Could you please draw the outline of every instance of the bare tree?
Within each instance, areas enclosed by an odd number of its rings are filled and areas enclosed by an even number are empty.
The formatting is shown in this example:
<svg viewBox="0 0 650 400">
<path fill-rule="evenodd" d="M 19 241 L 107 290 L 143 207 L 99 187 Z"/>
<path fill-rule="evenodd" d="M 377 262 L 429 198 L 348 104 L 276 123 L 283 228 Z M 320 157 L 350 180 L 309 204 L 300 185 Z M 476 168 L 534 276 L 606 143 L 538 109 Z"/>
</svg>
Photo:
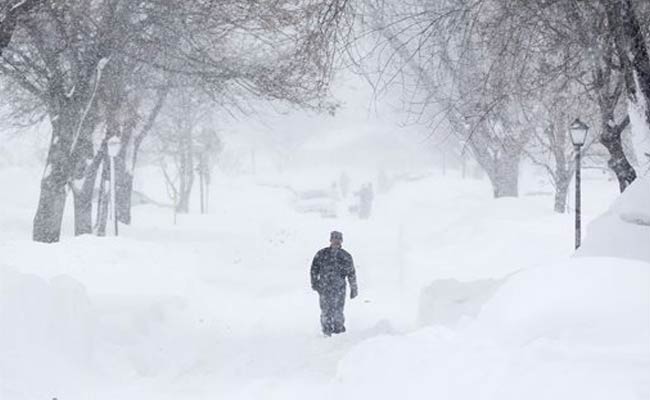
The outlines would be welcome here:
<svg viewBox="0 0 650 400">
<path fill-rule="evenodd" d="M 575 171 L 575 149 L 571 141 L 568 128 L 577 115 L 581 115 L 589 121 L 590 116 L 597 115 L 594 104 L 583 96 L 576 95 L 570 87 L 564 86 L 558 90 L 550 93 L 541 92 L 539 97 L 531 99 L 527 102 L 522 100 L 521 104 L 532 134 L 532 138 L 526 146 L 525 153 L 528 159 L 545 171 L 555 191 L 554 198 L 554 210 L 559 213 L 564 213 L 567 209 L 567 197 L 570 184 Z M 598 135 L 591 134 L 581 149 L 584 161 L 590 161 L 597 158 L 593 150 L 598 141 Z"/>
<path fill-rule="evenodd" d="M 206 114 L 210 110 L 200 106 L 201 100 L 190 91 L 178 90 L 173 93 L 173 100 L 168 103 L 168 107 L 163 111 L 163 115 L 157 129 L 156 140 L 158 148 L 156 152 L 161 156 L 160 164 L 174 204 L 177 213 L 189 213 L 191 195 L 194 183 L 197 153 L 199 145 L 199 133 L 203 130 Z"/>
<path fill-rule="evenodd" d="M 554 51 L 556 57 L 546 57 L 533 72 L 533 76 L 547 76 L 546 84 L 551 84 L 555 81 L 569 79 L 580 84 L 597 106 L 599 117 L 599 139 L 610 155 L 608 165 L 616 175 L 621 192 L 636 178 L 636 172 L 625 154 L 621 135 L 630 122 L 624 102 L 626 93 L 628 101 L 641 105 L 646 114 L 646 128 L 650 128 L 650 120 L 645 107 L 650 91 L 650 62 L 647 51 L 648 31 L 642 29 L 640 21 L 648 21 L 649 9 L 646 3 L 637 0 L 553 2 L 544 2 L 522 0 L 512 3 L 509 15 L 526 16 L 527 24 L 522 25 L 529 34 L 542 39 L 548 49 Z M 525 81 L 538 82 L 527 75 Z"/>
<path fill-rule="evenodd" d="M 181 3 L 169 0 L 148 0 L 140 2 L 121 0 L 102 0 L 93 2 L 64 1 L 46 1 L 19 24 L 3 25 L 3 31 L 11 32 L 11 41 L 3 51 L 0 63 L 0 74 L 9 78 L 46 111 L 52 126 L 52 140 L 41 185 L 39 204 L 34 220 L 33 238 L 37 241 L 54 242 L 59 240 L 67 186 L 71 187 L 75 201 L 75 234 L 87 233 L 92 229 L 91 200 L 96 174 L 105 156 L 101 152 L 104 146 L 93 142 L 93 133 L 101 126 L 106 126 L 105 136 L 132 132 L 135 121 L 143 117 L 137 112 L 130 117 L 133 121 L 113 121 L 121 109 L 110 105 L 115 100 L 106 100 L 102 113 L 100 94 L 110 68 L 134 71 L 143 65 L 167 75 L 181 75 L 201 83 L 203 90 L 237 108 L 241 98 L 252 95 L 272 100 L 285 100 L 297 105 L 318 108 L 327 107 L 326 96 L 334 62 L 333 46 L 348 6 L 347 0 L 315 1 L 266 1 L 252 3 L 248 1 L 200 1 Z M 123 158 L 132 150 L 137 150 L 141 141 L 126 139 Z M 122 98 L 122 102 L 138 108 L 139 100 Z M 130 90 L 116 90 L 118 99 Z M 121 211 L 121 219 L 128 221 L 128 217 Z"/>
<path fill-rule="evenodd" d="M 377 0 L 366 0 L 363 17 L 367 30 L 362 33 L 363 38 L 378 32 L 383 39 L 372 46 L 372 57 L 362 53 L 362 61 L 378 62 L 376 82 L 381 88 L 398 81 L 404 87 L 410 108 L 418 117 L 437 125 L 444 118 L 449 124 L 440 124 L 457 132 L 470 123 L 472 142 L 465 138 L 466 143 L 481 141 L 473 151 L 474 157 L 490 159 L 484 152 L 491 147 L 484 140 L 495 126 L 508 125 L 520 136 L 525 125 L 516 111 L 518 102 L 539 99 L 539 92 L 560 87 L 567 81 L 582 88 L 582 94 L 595 104 L 599 119 L 599 138 L 610 154 L 609 166 L 617 176 L 621 192 L 635 179 L 636 174 L 623 149 L 621 134 L 630 123 L 624 105 L 625 96 L 644 111 L 649 128 L 650 60 L 647 49 L 650 5 L 637 0 L 582 0 L 569 2 L 526 0 L 444 0 L 433 2 L 422 0 L 393 3 Z M 548 96 L 544 101 L 551 105 L 556 101 Z"/>
<path fill-rule="evenodd" d="M 105 48 L 94 40 L 93 32 L 99 35 L 109 35 L 111 18 L 98 18 L 91 29 L 86 15 L 91 12 L 90 5 L 73 2 L 48 2 L 15 32 L 13 44 L 4 50 L 0 64 L 0 73 L 12 78 L 25 91 L 46 110 L 52 126 L 52 139 L 41 184 L 41 191 L 38 208 L 34 220 L 33 240 L 48 242 L 59 240 L 63 210 L 66 198 L 65 186 L 69 184 L 77 191 L 83 186 L 86 165 L 93 155 L 92 143 L 89 138 L 97 122 L 93 107 L 97 85 L 101 78 L 102 70 L 107 61 Z"/>
<path fill-rule="evenodd" d="M 530 135 L 524 128 L 523 118 L 516 110 L 515 92 L 506 76 L 497 71 L 504 50 L 497 45 L 503 43 L 493 39 L 501 34 L 502 27 L 482 14 L 483 8 L 475 7 L 474 2 L 449 0 L 433 4 L 423 1 L 392 4 L 380 1 L 368 1 L 365 8 L 368 31 L 380 37 L 369 53 L 356 58 L 366 59 L 364 72 L 372 76 L 373 84 L 381 90 L 397 83 L 404 89 L 408 109 L 416 118 L 416 122 L 428 124 L 434 129 L 451 131 L 460 145 L 461 153 L 470 153 L 487 173 L 492 184 L 495 197 L 517 196 L 519 164 L 524 146 Z M 368 59 L 379 64 L 376 70 L 368 72 Z"/>
</svg>

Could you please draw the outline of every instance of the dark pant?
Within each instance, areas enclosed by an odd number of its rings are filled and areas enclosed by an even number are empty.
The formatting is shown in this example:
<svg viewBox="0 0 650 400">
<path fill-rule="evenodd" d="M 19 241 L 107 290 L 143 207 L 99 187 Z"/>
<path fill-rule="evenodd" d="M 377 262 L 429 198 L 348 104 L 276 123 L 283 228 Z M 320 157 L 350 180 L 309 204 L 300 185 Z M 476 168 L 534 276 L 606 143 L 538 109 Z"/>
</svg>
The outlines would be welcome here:
<svg viewBox="0 0 650 400">
<path fill-rule="evenodd" d="M 323 333 L 327 335 L 334 333 L 340 333 L 345 332 L 345 319 L 343 311 L 344 311 L 345 299 L 345 286 L 342 289 L 332 290 L 325 289 L 320 291 L 321 324 Z"/>
</svg>

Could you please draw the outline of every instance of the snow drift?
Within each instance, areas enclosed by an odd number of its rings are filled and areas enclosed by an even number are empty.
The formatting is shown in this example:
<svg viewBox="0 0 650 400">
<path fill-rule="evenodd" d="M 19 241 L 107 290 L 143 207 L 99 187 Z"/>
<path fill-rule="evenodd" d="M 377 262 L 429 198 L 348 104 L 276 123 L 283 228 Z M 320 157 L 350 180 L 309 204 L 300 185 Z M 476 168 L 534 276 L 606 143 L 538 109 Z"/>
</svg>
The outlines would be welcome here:
<svg viewBox="0 0 650 400">
<path fill-rule="evenodd" d="M 384 398 L 399 396 L 403 398 L 488 399 L 641 399 L 650 394 L 647 376 L 650 366 L 650 295 L 650 265 L 642 262 L 607 258 L 582 258 L 559 264 L 526 270 L 510 278 L 484 307 L 477 320 L 456 331 L 441 327 L 429 327 L 404 336 L 384 336 L 368 340 L 352 350 L 339 364 L 338 378 L 345 393 L 355 392 L 357 396 Z"/>
<path fill-rule="evenodd" d="M 586 237 L 577 253 L 578 256 L 605 256 L 639 260 L 650 263 L 650 176 L 640 177 L 622 193 L 605 214 L 589 224 Z"/>
<path fill-rule="evenodd" d="M 66 275 L 59 275 L 48 281 L 34 275 L 21 273 L 8 267 L 0 267 L 0 340 L 0 375 L 5 383 L 2 388 L 4 393 L 12 398 L 23 398 L 21 394 L 30 393 L 39 395 L 43 398 L 50 398 L 69 391 L 79 394 L 78 378 L 73 378 L 89 367 L 92 362 L 96 325 L 92 307 L 82 284 Z"/>
</svg>

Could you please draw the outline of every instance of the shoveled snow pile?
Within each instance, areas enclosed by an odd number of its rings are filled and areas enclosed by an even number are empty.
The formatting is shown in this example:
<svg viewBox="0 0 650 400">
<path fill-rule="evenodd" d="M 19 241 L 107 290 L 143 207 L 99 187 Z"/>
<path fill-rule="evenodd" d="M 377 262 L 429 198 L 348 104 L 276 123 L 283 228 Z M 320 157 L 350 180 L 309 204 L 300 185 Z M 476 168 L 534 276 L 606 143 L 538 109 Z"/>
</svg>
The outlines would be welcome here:
<svg viewBox="0 0 650 400">
<path fill-rule="evenodd" d="M 11 268 L 0 266 L 0 381 L 4 381 L 1 392 L 10 398 L 21 399 L 28 392 L 43 398 L 51 398 L 52 393 L 61 393 L 71 389 L 81 391 L 79 373 L 89 366 L 92 355 L 93 343 L 96 331 L 96 322 L 84 286 L 68 276 L 62 275 L 46 280 L 34 275 L 21 273 Z"/>
<path fill-rule="evenodd" d="M 650 176 L 638 178 L 632 185 L 625 190 L 604 215 L 594 221 L 588 226 L 587 235 L 581 247 L 577 253 L 578 256 L 608 256 L 639 260 L 650 262 Z"/>
<path fill-rule="evenodd" d="M 338 373 L 341 391 L 351 398 L 388 398 L 499 399 L 644 399 L 650 397 L 650 294 L 650 263 L 609 258 L 581 258 L 554 265 L 525 270 L 511 277 L 485 306 L 478 318 L 456 331 L 441 327 L 430 327 L 405 336 L 384 336 L 371 339 L 354 348 L 340 363 Z"/>
</svg>

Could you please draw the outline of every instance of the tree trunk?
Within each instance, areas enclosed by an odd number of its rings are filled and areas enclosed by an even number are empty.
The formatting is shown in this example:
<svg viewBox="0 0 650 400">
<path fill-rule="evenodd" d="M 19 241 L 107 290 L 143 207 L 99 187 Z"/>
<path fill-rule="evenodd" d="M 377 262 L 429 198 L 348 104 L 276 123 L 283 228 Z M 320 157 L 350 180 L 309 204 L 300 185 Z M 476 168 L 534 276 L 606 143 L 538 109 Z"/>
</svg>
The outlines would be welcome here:
<svg viewBox="0 0 650 400">
<path fill-rule="evenodd" d="M 204 192 L 204 175 L 203 168 L 204 170 L 203 159 L 203 155 L 200 155 L 199 168 L 199 178 L 200 200 L 200 213 L 203 214 L 205 213 L 205 209 L 204 205 L 205 201 Z"/>
<path fill-rule="evenodd" d="M 126 140 L 119 154 L 115 159 L 116 191 L 116 211 L 118 221 L 128 225 L 131 223 L 131 203 L 133 183 L 133 175 L 127 168 L 127 153 L 126 148 L 132 144 L 128 143 L 131 139 L 130 135 L 127 137 L 123 135 L 122 140 Z"/>
<path fill-rule="evenodd" d="M 188 129 L 181 139 L 180 172 L 179 197 L 176 208 L 178 213 L 189 213 L 189 205 L 194 177 L 194 170 L 193 155 L 191 131 Z"/>
<path fill-rule="evenodd" d="M 133 175 L 126 171 L 124 164 L 116 163 L 120 166 L 116 171 L 116 180 L 117 184 L 116 191 L 116 210 L 118 221 L 127 225 L 130 225 L 132 220 L 131 213 L 131 207 L 133 184 Z"/>
<path fill-rule="evenodd" d="M 603 133 L 600 137 L 600 141 L 607 149 L 610 155 L 610 159 L 608 161 L 608 165 L 616 175 L 619 185 L 620 192 L 623 192 L 637 177 L 635 170 L 628 160 L 623 149 L 621 138 L 621 133 L 618 127 L 613 127 L 608 123 L 603 123 Z"/>
<path fill-rule="evenodd" d="M 496 175 L 489 174 L 490 178 L 493 188 L 493 194 L 494 198 L 509 197 L 518 197 L 518 178 L 517 174 L 513 174 L 508 172 L 502 171 L 504 172 L 499 171 Z"/>
<path fill-rule="evenodd" d="M 638 83 L 638 88 L 640 92 L 641 101 L 639 101 L 639 93 L 636 92 L 636 87 L 628 88 L 633 101 L 644 104 L 645 108 L 645 122 L 650 130 L 650 56 L 648 53 L 644 31 L 637 17 L 632 0 L 619 0 L 619 5 L 620 9 L 616 10 L 620 19 L 620 27 L 624 36 L 625 49 L 622 50 L 628 53 L 623 55 L 630 58 L 630 63 L 624 63 L 625 66 L 629 65 L 632 69 L 632 76 L 636 77 L 635 82 L 631 82 L 632 87 Z"/>
<path fill-rule="evenodd" d="M 98 164 L 93 161 L 93 146 L 90 138 L 80 140 L 78 147 L 79 149 L 76 155 L 72 158 L 75 166 L 70 184 L 72 188 L 73 200 L 74 204 L 75 236 L 92 233 L 92 205 L 94 186 Z"/>
<path fill-rule="evenodd" d="M 126 115 L 126 119 L 122 126 L 121 133 L 121 137 L 122 146 L 115 160 L 116 190 L 116 212 L 118 221 L 128 225 L 131 225 L 131 203 L 133 184 L 133 171 L 135 167 L 135 162 L 139 145 L 137 142 L 138 138 L 133 135 L 139 118 L 136 108 L 123 111 Z"/>
<path fill-rule="evenodd" d="M 554 200 L 554 211 L 558 213 L 565 213 L 567 208 L 567 204 L 568 188 L 571 181 L 570 179 L 566 179 L 563 181 L 557 181 L 556 186 Z"/>
<path fill-rule="evenodd" d="M 38 207 L 33 222 L 33 241 L 51 243 L 59 241 L 66 198 L 66 186 L 69 175 L 69 162 L 68 151 L 71 141 L 66 131 L 71 125 L 65 122 L 63 116 L 52 122 L 52 138 L 47 158 L 45 171 L 41 183 Z"/>
<path fill-rule="evenodd" d="M 505 147 L 498 157 L 494 159 L 492 167 L 487 170 L 493 189 L 494 198 L 509 197 L 518 197 L 518 186 L 519 170 L 520 152 Z"/>
<path fill-rule="evenodd" d="M 555 139 L 552 142 L 556 144 L 553 148 L 553 153 L 555 160 L 555 171 L 552 177 L 554 182 L 555 188 L 554 210 L 558 213 L 566 213 L 567 197 L 572 175 L 575 169 L 572 164 L 576 160 L 572 159 L 567 160 L 567 156 L 565 152 L 566 143 L 568 138 L 566 131 L 558 131 L 553 124 L 550 128 L 551 137 Z"/>
<path fill-rule="evenodd" d="M 613 71 L 606 66 L 598 69 L 595 74 L 596 78 L 596 89 L 600 119 L 601 130 L 599 138 L 600 143 L 608 150 L 610 157 L 607 164 L 617 177 L 620 191 L 623 192 L 636 177 L 636 173 L 633 167 L 629 162 L 624 151 L 622 141 L 622 133 L 630 122 L 630 118 L 627 114 L 617 125 L 616 120 L 616 110 L 622 90 L 623 86 L 621 82 L 625 82 L 625 76 L 622 77 L 612 76 Z"/>
<path fill-rule="evenodd" d="M 105 153 L 102 161 L 102 170 L 98 195 L 97 206 L 97 216 L 95 224 L 95 232 L 97 236 L 106 236 L 106 230 L 108 218 L 108 213 L 109 199 L 110 171 L 109 158 L 107 153 Z"/>
<path fill-rule="evenodd" d="M 182 177 L 181 179 L 180 189 L 178 193 L 179 197 L 176 204 L 176 211 L 179 213 L 189 213 L 189 205 L 191 190 L 192 183 L 190 179 L 186 177 Z"/>
<path fill-rule="evenodd" d="M 61 165 L 66 160 L 53 160 L 47 163 L 46 174 L 41 181 L 39 202 L 33 223 L 33 240 L 38 242 L 51 243 L 59 241 L 66 198 L 65 186 L 67 181 L 66 177 L 62 171 L 65 167 Z"/>
<path fill-rule="evenodd" d="M 518 189 L 519 166 L 525 138 L 507 137 L 501 140 L 490 137 L 490 135 L 482 131 L 478 131 L 474 134 L 467 134 L 468 139 L 467 143 L 471 149 L 471 153 L 483 171 L 487 173 L 493 188 L 493 195 L 495 198 L 506 197 L 518 197 Z"/>
<path fill-rule="evenodd" d="M 131 211 L 134 174 L 139 150 L 142 142 L 152 128 L 165 102 L 170 88 L 166 86 L 158 90 L 156 104 L 147 117 L 144 125 L 137 135 L 134 131 L 138 118 L 138 114 L 131 114 L 130 126 L 123 130 L 124 136 L 128 137 L 127 144 L 122 150 L 118 156 L 116 171 L 118 186 L 116 196 L 118 220 L 125 224 L 130 225 L 132 221 L 132 215 Z M 127 150 L 132 148 L 131 155 Z"/>
<path fill-rule="evenodd" d="M 92 233 L 92 205 L 93 193 L 92 186 L 86 187 L 88 185 L 84 185 L 84 189 L 78 191 L 73 189 L 73 195 L 75 226 L 75 236 Z"/>
<path fill-rule="evenodd" d="M 618 57 L 623 70 L 628 97 L 631 102 L 644 106 L 645 123 L 650 130 L 650 57 L 648 53 L 645 35 L 631 0 L 618 0 L 616 1 L 608 2 L 607 15 L 611 35 L 612 35 L 618 51 Z M 618 126 L 614 126 L 614 107 L 607 108 L 607 101 L 601 95 L 600 101 L 602 123 L 603 129 L 599 140 L 607 149 L 610 155 L 608 164 L 617 177 L 620 191 L 623 192 L 636 178 L 636 172 L 625 155 L 622 143 L 622 132 L 629 121 L 629 116 Z"/>
</svg>

